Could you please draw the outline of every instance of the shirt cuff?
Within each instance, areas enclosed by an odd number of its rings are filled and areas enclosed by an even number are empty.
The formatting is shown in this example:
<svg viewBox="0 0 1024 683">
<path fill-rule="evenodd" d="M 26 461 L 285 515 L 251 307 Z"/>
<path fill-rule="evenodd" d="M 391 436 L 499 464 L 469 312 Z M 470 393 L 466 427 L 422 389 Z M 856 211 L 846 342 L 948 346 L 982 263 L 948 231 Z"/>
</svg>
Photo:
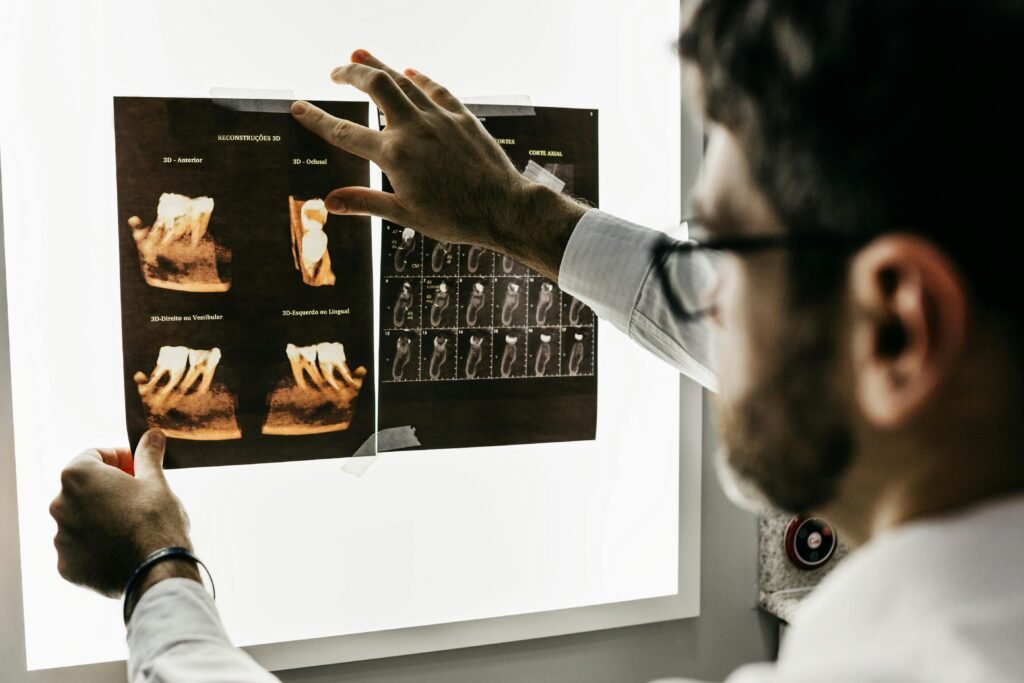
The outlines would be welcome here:
<svg viewBox="0 0 1024 683">
<path fill-rule="evenodd" d="M 625 221 L 592 208 L 580 219 L 569 240 L 560 265 L 559 284 L 561 288 L 587 305 L 601 318 L 610 322 L 628 335 L 634 309 L 653 263 L 653 249 L 661 234 L 654 230 Z"/>
<path fill-rule="evenodd" d="M 135 680 L 139 670 L 158 657 L 175 644 L 185 641 L 201 641 L 222 643 L 230 647 L 231 643 L 222 625 L 212 599 L 203 586 L 194 580 L 182 578 L 171 578 L 159 582 L 147 591 L 138 602 L 128 624 L 127 637 L 130 655 L 128 664 L 129 680 Z"/>
</svg>

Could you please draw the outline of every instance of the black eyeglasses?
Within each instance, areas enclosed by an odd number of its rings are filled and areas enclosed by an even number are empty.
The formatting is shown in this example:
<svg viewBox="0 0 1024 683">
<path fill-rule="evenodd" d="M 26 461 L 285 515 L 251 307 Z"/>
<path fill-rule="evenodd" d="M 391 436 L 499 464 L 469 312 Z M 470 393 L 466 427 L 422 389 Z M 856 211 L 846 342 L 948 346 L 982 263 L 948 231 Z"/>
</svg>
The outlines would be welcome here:
<svg viewBox="0 0 1024 683">
<path fill-rule="evenodd" d="M 846 250 L 859 248 L 878 235 L 870 233 L 844 234 L 818 232 L 810 233 L 734 236 L 702 240 L 676 240 L 663 235 L 652 248 L 653 266 L 666 300 L 675 316 L 685 321 L 695 320 L 714 313 L 720 263 L 725 252 L 740 254 L 753 254 L 774 249 L 829 249 Z M 703 232 L 699 218 L 682 222 L 696 232 Z"/>
</svg>

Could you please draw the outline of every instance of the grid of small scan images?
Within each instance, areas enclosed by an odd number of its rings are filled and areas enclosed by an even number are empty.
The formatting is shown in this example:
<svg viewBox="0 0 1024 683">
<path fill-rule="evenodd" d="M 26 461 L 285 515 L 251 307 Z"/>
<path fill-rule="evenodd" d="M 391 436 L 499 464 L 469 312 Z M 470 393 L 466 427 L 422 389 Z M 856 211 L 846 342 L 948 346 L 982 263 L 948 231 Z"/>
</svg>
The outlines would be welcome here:
<svg viewBox="0 0 1024 683">
<path fill-rule="evenodd" d="M 381 382 L 513 379 L 594 375 L 595 319 L 593 312 L 544 276 L 507 257 L 478 247 L 438 242 L 406 228 L 385 222 L 382 249 L 382 283 Z"/>
</svg>

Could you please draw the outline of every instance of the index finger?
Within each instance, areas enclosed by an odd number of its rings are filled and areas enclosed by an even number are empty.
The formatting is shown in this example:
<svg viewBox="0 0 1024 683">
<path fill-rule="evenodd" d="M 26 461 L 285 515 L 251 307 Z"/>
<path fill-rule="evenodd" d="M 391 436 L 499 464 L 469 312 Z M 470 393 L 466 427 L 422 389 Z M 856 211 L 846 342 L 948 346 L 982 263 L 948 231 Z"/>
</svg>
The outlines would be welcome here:
<svg viewBox="0 0 1024 683">
<path fill-rule="evenodd" d="M 292 116 L 302 125 L 331 144 L 353 154 L 376 163 L 380 154 L 381 144 L 381 132 L 373 131 L 362 125 L 336 117 L 305 101 L 296 101 L 291 108 Z"/>
</svg>

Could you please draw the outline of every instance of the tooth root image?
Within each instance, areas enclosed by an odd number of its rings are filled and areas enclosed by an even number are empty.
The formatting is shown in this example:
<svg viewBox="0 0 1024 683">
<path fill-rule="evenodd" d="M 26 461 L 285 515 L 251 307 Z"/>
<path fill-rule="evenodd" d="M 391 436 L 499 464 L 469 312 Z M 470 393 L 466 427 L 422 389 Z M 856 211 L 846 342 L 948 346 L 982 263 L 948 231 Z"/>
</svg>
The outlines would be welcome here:
<svg viewBox="0 0 1024 683">
<path fill-rule="evenodd" d="M 465 374 L 467 378 L 475 378 L 481 360 L 483 356 L 483 351 L 482 346 L 483 342 L 483 338 L 473 334 L 470 338 L 470 344 L 465 365 Z"/>
<path fill-rule="evenodd" d="M 503 254 L 501 262 L 502 271 L 505 273 L 511 273 L 515 266 L 515 261 L 510 257 Z"/>
<path fill-rule="evenodd" d="M 410 257 L 415 252 L 416 244 L 415 240 L 416 234 L 414 230 L 405 227 L 401 234 L 401 241 L 395 250 L 394 259 L 394 265 L 395 271 L 400 273 L 405 271 Z"/>
<path fill-rule="evenodd" d="M 548 313 L 552 305 L 554 298 L 554 285 L 549 282 L 545 282 L 541 285 L 535 317 L 536 324 L 545 326 Z"/>
<path fill-rule="evenodd" d="M 568 363 L 568 371 L 570 375 L 578 375 L 584 355 L 584 348 L 583 343 L 584 339 L 584 335 L 577 332 L 574 336 L 574 341 L 572 346 Z"/>
<path fill-rule="evenodd" d="M 518 355 L 517 349 L 518 337 L 513 335 L 507 335 L 505 339 L 505 346 L 502 355 L 500 370 L 503 378 L 510 377 Z"/>
<path fill-rule="evenodd" d="M 485 285 L 481 282 L 476 282 L 473 286 L 469 301 L 467 305 L 465 316 L 465 321 L 468 326 L 472 327 L 477 325 L 479 313 L 485 302 Z"/>
<path fill-rule="evenodd" d="M 391 371 L 392 377 L 396 382 L 404 379 L 405 370 L 411 358 L 411 341 L 409 337 L 401 336 L 396 341 L 396 348 Z"/>
<path fill-rule="evenodd" d="M 284 351 L 290 367 L 290 375 L 281 379 L 268 397 L 268 414 L 262 429 L 262 434 L 293 436 L 343 431 L 349 428 L 355 411 L 355 404 L 367 373 L 366 368 L 361 366 L 351 371 L 348 364 L 344 346 L 341 342 L 323 342 L 305 346 L 288 344 Z"/>
<path fill-rule="evenodd" d="M 405 321 L 412 304 L 412 287 L 410 283 L 406 282 L 402 284 L 402 289 L 399 294 L 394 305 L 393 312 L 393 323 L 395 327 L 402 327 Z"/>
<path fill-rule="evenodd" d="M 438 380 L 444 371 L 448 358 L 448 338 L 440 335 L 435 337 L 434 342 L 434 346 L 429 365 L 429 375 L 432 380 Z"/>
<path fill-rule="evenodd" d="M 138 251 L 142 273 L 146 284 L 159 288 L 197 293 L 224 292 L 231 288 L 230 278 L 226 274 L 231 262 L 231 250 L 217 244 L 208 230 L 215 202 L 209 197 L 192 198 L 181 194 L 165 193 L 159 197 L 156 220 L 151 227 L 146 227 L 138 216 L 133 216 L 127 220 Z"/>
<path fill-rule="evenodd" d="M 321 376 L 332 389 L 337 392 L 343 391 L 343 385 L 355 385 L 355 379 L 352 375 L 347 364 L 343 345 L 338 342 L 323 342 L 316 345 L 317 361 Z"/>
<path fill-rule="evenodd" d="M 436 273 L 440 272 L 444 268 L 446 258 L 451 250 L 451 243 L 445 242 L 437 242 L 432 250 L 431 259 L 431 267 L 433 272 Z"/>
<path fill-rule="evenodd" d="M 551 348 L 550 346 L 551 336 L 546 334 L 540 334 L 540 340 L 541 342 L 538 348 L 534 365 L 534 371 L 536 376 L 545 376 L 546 369 L 551 357 Z"/>
<path fill-rule="evenodd" d="M 221 350 L 217 348 L 207 350 L 193 349 L 183 346 L 162 346 L 159 351 L 156 365 L 148 376 L 142 372 L 137 372 L 134 377 L 144 409 L 148 426 L 162 429 L 169 437 L 193 440 L 217 440 L 238 439 L 242 435 L 236 419 L 237 399 L 223 384 L 215 381 L 215 374 L 221 359 Z"/>
<path fill-rule="evenodd" d="M 479 269 L 481 256 L 486 252 L 482 247 L 473 246 L 468 250 L 467 261 L 467 269 L 470 274 L 475 274 Z"/>
<path fill-rule="evenodd" d="M 304 283 L 311 286 L 330 286 L 335 284 L 336 278 L 332 270 L 330 256 L 328 249 L 328 238 L 324 230 L 328 215 L 322 199 L 298 200 L 290 196 L 289 201 L 293 263 L 300 274 Z"/>
<path fill-rule="evenodd" d="M 520 285 L 514 282 L 510 282 L 507 287 L 501 311 L 501 317 L 502 325 L 507 326 L 511 325 L 513 315 L 520 304 Z"/>
<path fill-rule="evenodd" d="M 580 324 L 581 315 L 585 309 L 585 307 L 583 303 L 577 299 L 573 298 L 569 310 L 569 323 L 574 326 Z"/>
<path fill-rule="evenodd" d="M 440 283 L 434 297 L 429 314 L 431 327 L 440 327 L 442 323 L 444 311 L 448 308 L 450 301 L 450 295 L 448 287 L 445 283 Z"/>
</svg>

